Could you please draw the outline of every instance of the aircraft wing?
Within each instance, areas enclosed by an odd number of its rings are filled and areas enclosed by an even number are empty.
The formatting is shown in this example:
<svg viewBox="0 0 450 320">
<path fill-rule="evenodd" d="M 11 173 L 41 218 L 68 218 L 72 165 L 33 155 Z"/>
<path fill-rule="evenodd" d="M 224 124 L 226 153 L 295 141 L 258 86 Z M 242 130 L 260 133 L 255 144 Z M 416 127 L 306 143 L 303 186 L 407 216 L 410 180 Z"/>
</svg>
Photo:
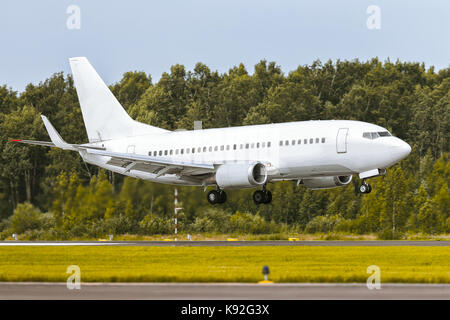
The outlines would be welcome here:
<svg viewBox="0 0 450 320">
<path fill-rule="evenodd" d="M 137 170 L 144 171 L 156 174 L 158 177 L 164 174 L 174 174 L 174 173 L 186 175 L 199 175 L 214 172 L 215 168 L 213 164 L 196 163 L 180 161 L 175 161 L 169 158 L 159 158 L 142 155 L 127 153 L 121 153 L 104 150 L 90 149 L 85 149 L 87 153 L 97 155 L 110 157 L 111 159 L 106 163 L 111 165 L 123 167 L 125 173 L 131 170 Z M 82 146 L 77 146 L 81 149 L 85 148 Z"/>
<path fill-rule="evenodd" d="M 107 164 L 123 168 L 122 173 L 126 173 L 132 170 L 137 170 L 156 174 L 157 177 L 167 174 L 178 174 L 187 177 L 191 177 L 195 179 L 202 175 L 214 172 L 215 168 L 213 164 L 197 163 L 180 161 L 176 161 L 169 158 L 153 157 L 145 155 L 140 155 L 132 153 L 122 153 L 105 150 L 105 148 L 81 144 L 70 144 L 64 141 L 48 119 L 43 115 L 41 116 L 52 142 L 27 140 L 15 139 L 11 141 L 15 142 L 38 145 L 61 148 L 61 149 L 82 152 L 89 154 L 101 156 L 110 157 L 105 164 Z"/>
<path fill-rule="evenodd" d="M 121 153 L 104 150 L 104 148 L 75 144 L 64 144 L 64 149 L 79 151 L 83 150 L 89 154 L 111 157 L 106 163 L 107 164 L 124 168 L 123 173 L 125 173 L 131 170 L 138 170 L 156 174 L 158 177 L 165 174 L 180 174 L 190 176 L 200 175 L 210 173 L 215 171 L 214 165 L 210 164 L 194 163 L 190 162 L 176 161 L 166 158 L 159 158 L 142 155 L 126 153 Z M 10 141 L 14 142 L 60 148 L 62 147 L 52 142 L 16 139 Z"/>
</svg>

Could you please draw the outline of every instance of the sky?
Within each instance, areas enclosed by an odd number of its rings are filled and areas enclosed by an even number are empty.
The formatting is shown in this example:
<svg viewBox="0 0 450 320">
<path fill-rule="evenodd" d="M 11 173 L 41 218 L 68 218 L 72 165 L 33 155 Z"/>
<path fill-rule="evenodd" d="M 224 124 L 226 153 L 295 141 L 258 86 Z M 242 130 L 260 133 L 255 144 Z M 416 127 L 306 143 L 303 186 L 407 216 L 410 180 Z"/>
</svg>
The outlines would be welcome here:
<svg viewBox="0 0 450 320">
<path fill-rule="evenodd" d="M 351 60 L 357 58 L 363 61 L 376 57 L 382 60 L 424 62 L 426 67 L 434 66 L 436 70 L 450 67 L 450 1 L 444 0 L 339 0 L 291 1 L 285 0 L 148 0 L 107 1 L 101 0 L 1 0 L 0 5 L 0 85 L 6 85 L 21 93 L 29 82 L 37 84 L 57 72 L 70 73 L 68 57 L 86 56 L 108 85 L 119 82 L 124 72 L 136 70 L 151 74 L 154 81 L 158 81 L 163 72 L 170 72 L 170 65 L 181 64 L 191 71 L 197 62 L 205 63 L 213 71 L 226 72 L 232 67 L 242 62 L 252 74 L 254 65 L 263 59 L 276 62 L 286 74 L 302 65 L 307 65 L 318 59 L 325 61 L 332 59 Z"/>
</svg>

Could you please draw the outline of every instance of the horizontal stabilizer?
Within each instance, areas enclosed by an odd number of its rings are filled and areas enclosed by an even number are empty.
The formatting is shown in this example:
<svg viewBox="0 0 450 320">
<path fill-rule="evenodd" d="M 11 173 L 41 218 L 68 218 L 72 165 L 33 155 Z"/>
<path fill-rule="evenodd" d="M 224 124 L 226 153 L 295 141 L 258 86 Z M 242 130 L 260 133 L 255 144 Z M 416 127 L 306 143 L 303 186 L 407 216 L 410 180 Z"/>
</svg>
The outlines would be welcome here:
<svg viewBox="0 0 450 320">
<path fill-rule="evenodd" d="M 15 142 L 27 144 L 39 145 L 44 146 L 55 147 L 54 143 L 45 141 L 40 141 L 28 140 L 16 139 L 12 139 L 11 142 Z"/>
</svg>

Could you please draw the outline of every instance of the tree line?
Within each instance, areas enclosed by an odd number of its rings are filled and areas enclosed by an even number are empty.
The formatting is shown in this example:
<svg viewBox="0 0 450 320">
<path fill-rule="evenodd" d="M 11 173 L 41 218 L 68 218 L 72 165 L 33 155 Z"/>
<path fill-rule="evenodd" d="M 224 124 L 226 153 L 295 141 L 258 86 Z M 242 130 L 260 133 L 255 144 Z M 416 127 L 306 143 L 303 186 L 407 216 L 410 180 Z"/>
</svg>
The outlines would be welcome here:
<svg viewBox="0 0 450 320">
<path fill-rule="evenodd" d="M 450 117 L 450 68 L 435 71 L 433 67 L 426 68 L 422 63 L 380 61 L 375 58 L 368 61 L 315 61 L 285 74 L 275 62 L 260 61 L 250 74 L 242 63 L 222 74 L 199 62 L 192 71 L 176 64 L 156 82 L 144 72 L 134 71 L 125 73 L 120 81 L 110 86 L 111 90 L 133 118 L 139 121 L 172 130 L 193 128 L 194 120 L 202 120 L 204 128 L 323 119 L 353 119 L 381 125 L 412 146 L 412 152 L 408 158 L 387 171 L 386 176 L 371 179 L 372 193 L 361 196 L 357 191 L 358 178 L 346 187 L 329 190 L 311 191 L 290 182 L 283 182 L 270 185 L 274 197 L 273 204 L 255 207 L 251 199 L 251 190 L 231 191 L 226 204 L 212 207 L 205 201 L 205 195 L 200 188 L 179 187 L 179 198 L 184 209 L 180 217 L 180 229 L 187 232 L 260 233 L 293 232 L 323 232 L 374 233 L 383 238 L 398 238 L 410 233 L 441 234 L 450 232 L 450 219 L 448 213 L 450 205 L 449 184 L 450 166 L 448 161 Z M 173 225 L 173 187 L 130 178 L 100 170 L 83 162 L 77 153 L 51 148 L 13 144 L 9 139 L 16 138 L 49 141 L 40 116 L 46 115 L 67 142 L 86 143 L 87 138 L 72 76 L 56 73 L 39 84 L 29 84 L 21 94 L 4 85 L 0 87 L 0 237 L 5 238 L 14 232 L 33 238 L 55 239 L 77 237 L 96 237 L 107 234 L 144 234 L 171 233 Z"/>
</svg>

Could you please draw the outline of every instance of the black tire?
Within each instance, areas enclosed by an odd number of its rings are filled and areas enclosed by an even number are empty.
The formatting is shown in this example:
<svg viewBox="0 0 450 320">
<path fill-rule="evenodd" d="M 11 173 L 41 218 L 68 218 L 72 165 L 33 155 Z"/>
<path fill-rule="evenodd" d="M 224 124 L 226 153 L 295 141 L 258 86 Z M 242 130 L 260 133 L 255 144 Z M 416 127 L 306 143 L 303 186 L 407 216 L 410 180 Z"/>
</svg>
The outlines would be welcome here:
<svg viewBox="0 0 450 320">
<path fill-rule="evenodd" d="M 220 198 L 220 194 L 219 193 L 217 190 L 212 190 L 207 193 L 207 199 L 209 203 L 214 205 L 215 204 L 219 203 Z"/>
<path fill-rule="evenodd" d="M 253 199 L 255 203 L 255 204 L 259 204 L 264 203 L 265 199 L 265 193 L 261 190 L 256 190 L 253 194 Z"/>
<path fill-rule="evenodd" d="M 368 187 L 368 185 L 364 183 L 360 185 L 359 190 L 360 193 L 367 193 Z"/>
<path fill-rule="evenodd" d="M 225 203 L 227 199 L 227 195 L 225 191 L 221 190 L 219 192 L 219 202 L 217 203 Z"/>
<path fill-rule="evenodd" d="M 368 189 L 367 190 L 366 192 L 367 194 L 371 192 L 372 190 L 372 189 L 370 185 L 371 184 L 367 184 Z"/>
<path fill-rule="evenodd" d="M 265 199 L 264 203 L 267 204 L 271 203 L 272 199 L 272 195 L 271 191 L 267 190 L 265 194 Z"/>
</svg>

